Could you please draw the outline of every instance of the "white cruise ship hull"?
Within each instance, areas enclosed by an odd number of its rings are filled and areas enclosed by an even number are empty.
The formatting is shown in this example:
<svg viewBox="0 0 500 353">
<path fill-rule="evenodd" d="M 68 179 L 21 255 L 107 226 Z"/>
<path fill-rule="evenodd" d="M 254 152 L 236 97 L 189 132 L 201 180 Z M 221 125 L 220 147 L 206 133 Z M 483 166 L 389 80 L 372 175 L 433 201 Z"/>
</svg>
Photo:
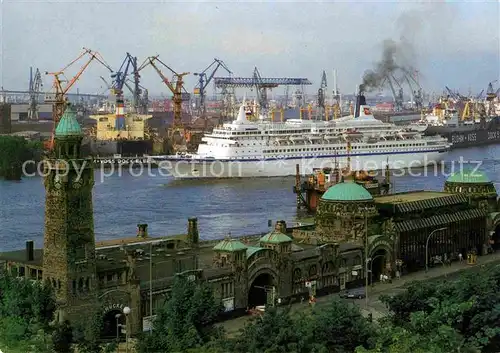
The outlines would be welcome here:
<svg viewBox="0 0 500 353">
<path fill-rule="evenodd" d="M 229 160 L 225 159 L 182 158 L 176 156 L 168 157 L 160 162 L 159 167 L 164 170 L 165 174 L 170 175 L 178 179 L 217 178 L 241 178 L 264 177 L 280 177 L 296 175 L 296 166 L 299 165 L 299 171 L 301 175 L 308 175 L 313 173 L 313 169 L 328 167 L 334 168 L 336 163 L 340 168 L 347 168 L 348 160 L 347 155 L 337 156 L 326 156 L 271 159 L 262 160 L 256 159 Z M 388 164 L 389 169 L 395 170 L 439 166 L 445 155 L 447 150 L 442 148 L 428 151 L 412 151 L 372 154 L 368 153 L 359 155 L 351 154 L 350 161 L 350 170 L 355 171 L 370 171 L 385 170 Z"/>
</svg>

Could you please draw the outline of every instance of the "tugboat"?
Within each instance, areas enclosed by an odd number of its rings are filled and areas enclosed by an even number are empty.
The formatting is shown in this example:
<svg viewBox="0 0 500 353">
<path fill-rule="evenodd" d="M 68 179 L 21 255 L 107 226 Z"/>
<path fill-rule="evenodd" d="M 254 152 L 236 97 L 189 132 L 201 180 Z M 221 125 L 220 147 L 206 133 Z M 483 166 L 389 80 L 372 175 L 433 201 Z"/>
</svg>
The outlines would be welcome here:
<svg viewBox="0 0 500 353">
<path fill-rule="evenodd" d="M 390 190 L 390 172 L 387 165 L 383 181 L 378 181 L 372 173 L 364 171 L 352 171 L 345 169 L 339 169 L 337 165 L 335 168 L 325 168 L 315 170 L 313 174 L 308 176 L 307 180 L 302 181 L 300 175 L 299 167 L 297 164 L 296 169 L 296 182 L 293 190 L 297 197 L 297 208 L 304 208 L 309 212 L 314 213 L 322 196 L 328 188 L 346 179 L 350 179 L 362 186 L 374 196 L 379 195 L 388 194 Z"/>
</svg>

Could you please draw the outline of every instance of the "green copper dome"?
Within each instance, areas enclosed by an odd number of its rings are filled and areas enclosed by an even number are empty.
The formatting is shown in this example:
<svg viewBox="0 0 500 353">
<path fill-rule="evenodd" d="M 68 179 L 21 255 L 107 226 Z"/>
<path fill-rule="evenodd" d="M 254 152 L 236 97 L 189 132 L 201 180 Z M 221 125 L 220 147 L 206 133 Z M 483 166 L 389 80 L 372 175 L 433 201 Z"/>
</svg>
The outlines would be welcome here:
<svg viewBox="0 0 500 353">
<path fill-rule="evenodd" d="M 65 111 L 59 122 L 55 131 L 55 136 L 58 137 L 83 136 L 82 130 L 76 118 L 76 114 L 72 107 L 68 106 Z"/>
<path fill-rule="evenodd" d="M 331 187 L 322 195 L 321 199 L 328 201 L 366 201 L 373 200 L 372 195 L 362 186 L 350 181 L 339 183 Z"/>
<path fill-rule="evenodd" d="M 225 239 L 217 244 L 213 249 L 213 250 L 222 251 L 232 252 L 237 251 L 246 250 L 247 246 L 241 242 L 237 240 L 233 239 Z"/>
<path fill-rule="evenodd" d="M 491 183 L 491 180 L 482 172 L 478 171 L 474 171 L 469 169 L 470 170 L 465 170 L 454 173 L 447 179 L 447 183 L 467 183 L 472 184 Z"/>
<path fill-rule="evenodd" d="M 267 243 L 285 243 L 293 241 L 290 237 L 283 233 L 274 230 L 260 238 L 260 242 Z"/>
</svg>

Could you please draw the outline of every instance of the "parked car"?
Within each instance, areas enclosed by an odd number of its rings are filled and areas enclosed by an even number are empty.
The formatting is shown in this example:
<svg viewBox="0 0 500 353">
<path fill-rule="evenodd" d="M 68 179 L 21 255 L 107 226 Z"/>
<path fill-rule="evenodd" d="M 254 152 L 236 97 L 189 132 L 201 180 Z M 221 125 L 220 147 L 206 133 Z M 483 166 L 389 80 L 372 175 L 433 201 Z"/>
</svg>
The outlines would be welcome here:
<svg viewBox="0 0 500 353">
<path fill-rule="evenodd" d="M 350 290 L 340 293 L 340 297 L 346 299 L 362 299 L 366 297 L 365 289 L 363 288 L 358 288 Z"/>
</svg>

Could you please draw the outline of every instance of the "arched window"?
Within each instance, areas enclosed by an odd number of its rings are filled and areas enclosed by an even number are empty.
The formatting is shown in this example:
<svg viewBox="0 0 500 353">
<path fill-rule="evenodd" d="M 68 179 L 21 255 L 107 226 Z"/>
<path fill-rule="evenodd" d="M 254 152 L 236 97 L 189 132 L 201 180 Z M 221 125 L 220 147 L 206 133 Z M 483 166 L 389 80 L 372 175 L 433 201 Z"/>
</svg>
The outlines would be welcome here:
<svg viewBox="0 0 500 353">
<path fill-rule="evenodd" d="M 90 289 L 90 279 L 88 276 L 85 281 L 85 286 L 87 290 Z"/>
<path fill-rule="evenodd" d="M 309 270 L 309 277 L 312 277 L 317 275 L 317 269 L 316 265 L 312 265 Z"/>
<path fill-rule="evenodd" d="M 301 270 L 298 268 L 296 268 L 293 273 L 293 278 L 294 282 L 300 281 L 302 277 Z"/>
<path fill-rule="evenodd" d="M 80 290 L 80 292 L 83 288 L 83 278 L 79 278 L 78 286 L 78 290 Z"/>
</svg>

